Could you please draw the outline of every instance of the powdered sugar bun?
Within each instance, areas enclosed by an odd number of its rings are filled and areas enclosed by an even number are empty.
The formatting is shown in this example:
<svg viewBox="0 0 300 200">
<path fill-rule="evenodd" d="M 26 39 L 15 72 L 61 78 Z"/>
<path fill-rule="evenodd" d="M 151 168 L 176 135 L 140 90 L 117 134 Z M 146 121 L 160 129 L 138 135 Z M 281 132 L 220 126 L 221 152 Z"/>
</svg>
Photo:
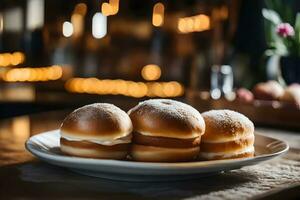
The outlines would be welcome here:
<svg viewBox="0 0 300 200">
<path fill-rule="evenodd" d="M 211 160 L 216 159 L 221 159 L 236 158 L 253 156 L 254 152 L 254 126 L 252 122 L 245 116 L 237 112 L 229 110 L 212 110 L 207 112 L 201 113 L 204 119 L 206 124 L 206 128 L 205 133 L 202 137 L 200 147 L 201 150 L 200 155 L 203 159 Z"/>
<path fill-rule="evenodd" d="M 107 141 L 125 137 L 132 133 L 132 124 L 130 119 L 126 112 L 115 106 L 111 104 L 105 103 L 95 103 L 88 105 L 84 106 L 75 110 L 66 117 L 63 122 L 60 129 L 62 137 L 66 136 L 66 137 L 77 139 L 97 140 L 101 141 L 105 140 Z"/>
<path fill-rule="evenodd" d="M 205 129 L 204 121 L 200 113 L 192 107 L 186 104 L 174 100 L 164 99 L 152 99 L 140 103 L 128 112 L 133 124 L 133 136 L 131 154 L 133 160 L 149 162 L 170 162 L 187 161 L 195 159 L 198 155 L 200 150 L 199 145 L 200 141 Z"/>
<path fill-rule="evenodd" d="M 212 110 L 207 112 L 201 113 L 204 119 L 206 124 L 206 128 L 205 133 L 202 137 L 202 142 L 208 142 L 214 143 L 225 142 L 253 136 L 254 128 L 253 124 L 247 117 L 240 113 L 230 110 Z"/>
<path fill-rule="evenodd" d="M 200 113 L 195 109 L 191 106 L 178 101 L 167 99 L 151 99 L 140 103 L 128 112 L 133 124 L 134 130 L 144 135 L 151 136 L 156 136 L 185 139 L 189 138 L 193 138 L 201 136 L 204 132 L 205 128 L 205 124 L 203 119 Z"/>
<path fill-rule="evenodd" d="M 105 103 L 96 103 L 81 107 L 75 110 L 66 117 L 63 122 L 60 129 L 61 137 L 61 151 L 64 153 L 75 156 L 100 158 L 119 159 L 125 158 L 128 153 L 129 146 L 132 138 L 132 124 L 130 119 L 126 112 L 123 111 L 119 108 L 111 104 Z"/>
</svg>

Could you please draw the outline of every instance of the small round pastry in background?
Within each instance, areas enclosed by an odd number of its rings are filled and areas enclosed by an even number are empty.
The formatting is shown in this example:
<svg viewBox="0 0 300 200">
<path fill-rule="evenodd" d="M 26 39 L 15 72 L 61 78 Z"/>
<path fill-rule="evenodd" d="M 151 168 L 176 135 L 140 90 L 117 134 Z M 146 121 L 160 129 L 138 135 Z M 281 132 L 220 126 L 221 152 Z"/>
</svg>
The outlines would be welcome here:
<svg viewBox="0 0 300 200">
<path fill-rule="evenodd" d="M 249 103 L 253 102 L 254 98 L 254 96 L 252 92 L 245 88 L 240 88 L 236 90 L 236 99 L 241 102 L 245 103 Z"/>
<path fill-rule="evenodd" d="M 260 83 L 256 84 L 253 89 L 253 92 L 255 99 L 264 100 L 279 100 L 283 94 L 284 93 L 284 89 L 278 82 L 274 81 L 267 81 L 269 82 Z"/>
<path fill-rule="evenodd" d="M 296 83 L 291 85 L 286 88 L 283 95 L 280 99 L 281 101 L 293 104 L 297 107 L 300 108 L 300 84 L 296 84 Z"/>
<path fill-rule="evenodd" d="M 202 137 L 200 147 L 200 158 L 206 160 L 213 160 L 226 159 L 239 158 L 254 157 L 254 126 L 252 122 L 245 116 L 237 112 L 229 110 L 212 110 L 207 112 L 201 113 L 205 121 L 206 127 L 204 135 Z"/>
<path fill-rule="evenodd" d="M 61 151 L 66 154 L 73 156 L 94 158 L 113 159 L 124 159 L 128 154 L 132 136 L 131 134 L 132 130 L 132 124 L 130 119 L 126 112 L 111 104 L 105 103 L 96 103 L 81 107 L 75 110 L 66 117 L 63 122 L 60 129 L 61 136 L 60 143 Z"/>
<path fill-rule="evenodd" d="M 137 161 L 152 162 L 169 162 L 190 161 L 195 159 L 199 155 L 200 147 L 200 141 L 205 129 L 205 123 L 200 113 L 192 107 L 186 104 L 177 101 L 165 99 L 152 99 L 140 103 L 128 112 L 133 124 L 133 136 L 131 152 L 132 159 Z"/>
</svg>

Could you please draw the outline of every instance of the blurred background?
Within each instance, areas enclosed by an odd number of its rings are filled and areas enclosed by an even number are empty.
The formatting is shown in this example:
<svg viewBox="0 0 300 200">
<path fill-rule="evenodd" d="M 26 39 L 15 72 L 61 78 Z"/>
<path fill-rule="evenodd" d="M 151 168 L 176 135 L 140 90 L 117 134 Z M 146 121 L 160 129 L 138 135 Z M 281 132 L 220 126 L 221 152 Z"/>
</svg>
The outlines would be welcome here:
<svg viewBox="0 0 300 200">
<path fill-rule="evenodd" d="M 287 41 L 290 37 L 300 41 L 300 33 L 298 35 L 297 16 L 300 6 L 300 1 L 282 0 L 187 0 L 183 1 L 155 0 L 105 0 L 101 1 L 91 0 L 0 0 L 0 118 L 51 110 L 74 108 L 88 103 L 104 101 L 111 102 L 128 102 L 129 107 L 142 99 L 153 98 L 173 98 L 190 102 L 201 110 L 210 107 L 214 108 L 219 106 L 205 104 L 210 101 L 224 98 L 228 101 L 234 101 L 237 96 L 236 89 L 241 88 L 249 92 L 257 83 L 269 80 L 274 80 L 284 87 L 290 84 L 299 82 L 299 67 L 292 67 L 299 64 L 300 48 L 298 44 Z M 285 22 L 291 24 L 294 34 L 289 35 L 288 28 L 281 33 L 279 25 Z M 287 71 L 281 69 L 278 63 L 282 63 L 280 57 L 289 57 Z M 242 100 L 251 102 L 244 98 L 241 92 Z M 296 51 L 287 51 L 295 47 Z"/>
</svg>

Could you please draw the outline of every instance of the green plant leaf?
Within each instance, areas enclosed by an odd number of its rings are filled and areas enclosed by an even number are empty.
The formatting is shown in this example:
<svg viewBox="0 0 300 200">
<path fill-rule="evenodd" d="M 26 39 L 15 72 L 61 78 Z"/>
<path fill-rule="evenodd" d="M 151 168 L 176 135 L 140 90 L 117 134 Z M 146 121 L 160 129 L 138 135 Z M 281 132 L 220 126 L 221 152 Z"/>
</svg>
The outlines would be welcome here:
<svg viewBox="0 0 300 200">
<path fill-rule="evenodd" d="M 295 31 L 300 31 L 300 13 L 297 13 L 294 27 L 295 29 Z"/>
<path fill-rule="evenodd" d="M 297 55 L 300 56 L 300 13 L 297 13 L 294 27 L 295 31 L 295 36 L 294 36 L 297 49 Z"/>
<path fill-rule="evenodd" d="M 283 21 L 281 19 L 277 12 L 276 12 L 273 10 L 264 8 L 263 7 L 262 12 L 263 17 L 271 22 L 275 25 L 277 25 Z"/>
<path fill-rule="evenodd" d="M 294 15 L 292 10 L 290 6 L 286 4 L 286 5 L 283 6 L 283 10 L 282 13 L 283 11 L 282 15 L 280 15 L 284 21 L 289 23 L 292 24 L 294 23 Z"/>
<path fill-rule="evenodd" d="M 289 1 L 285 0 L 265 0 L 265 3 L 268 9 L 275 11 L 280 17 L 282 22 L 287 22 L 291 24 L 295 23 L 294 22 L 294 16 L 293 11 L 291 7 L 291 3 Z"/>
<path fill-rule="evenodd" d="M 264 23 L 265 34 L 266 42 L 270 51 L 268 51 L 268 54 L 274 54 L 285 55 L 289 53 L 284 43 L 284 38 L 280 37 L 276 32 L 277 23 L 276 25 L 274 22 L 274 20 L 265 18 Z M 271 16 L 269 14 L 274 12 L 269 12 L 269 10 L 265 9 L 267 10 L 263 11 L 267 16 L 267 17 Z M 275 20 L 279 21 L 278 19 Z"/>
</svg>

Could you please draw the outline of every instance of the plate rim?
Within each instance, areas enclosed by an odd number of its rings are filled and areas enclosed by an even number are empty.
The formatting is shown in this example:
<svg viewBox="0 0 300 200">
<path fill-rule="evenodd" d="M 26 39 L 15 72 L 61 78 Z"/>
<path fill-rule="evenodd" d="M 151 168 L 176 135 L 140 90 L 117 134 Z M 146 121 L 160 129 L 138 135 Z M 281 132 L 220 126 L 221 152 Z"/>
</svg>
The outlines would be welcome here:
<svg viewBox="0 0 300 200">
<path fill-rule="evenodd" d="M 287 142 L 283 140 L 263 135 L 255 131 L 255 135 L 259 135 L 259 136 L 274 140 L 279 141 L 285 145 L 283 149 L 277 152 L 270 154 L 264 154 L 249 158 L 227 159 L 221 160 L 203 161 L 181 162 L 170 163 L 156 162 L 141 162 L 122 160 L 103 159 L 74 157 L 65 155 L 54 155 L 38 150 L 33 146 L 37 145 L 32 142 L 33 139 L 42 135 L 55 134 L 59 133 L 59 129 L 43 132 L 32 136 L 26 140 L 25 145 L 26 150 L 32 154 L 39 159 L 46 161 L 50 160 L 62 163 L 84 164 L 109 166 L 112 165 L 125 167 L 130 168 L 134 167 L 140 169 L 150 168 L 154 170 L 157 169 L 161 170 L 174 169 L 192 169 L 200 167 L 217 167 L 221 165 L 228 164 L 237 163 L 241 164 L 249 161 L 258 162 L 262 160 L 267 160 L 271 158 L 279 156 L 285 153 L 289 150 L 289 146 Z"/>
</svg>

